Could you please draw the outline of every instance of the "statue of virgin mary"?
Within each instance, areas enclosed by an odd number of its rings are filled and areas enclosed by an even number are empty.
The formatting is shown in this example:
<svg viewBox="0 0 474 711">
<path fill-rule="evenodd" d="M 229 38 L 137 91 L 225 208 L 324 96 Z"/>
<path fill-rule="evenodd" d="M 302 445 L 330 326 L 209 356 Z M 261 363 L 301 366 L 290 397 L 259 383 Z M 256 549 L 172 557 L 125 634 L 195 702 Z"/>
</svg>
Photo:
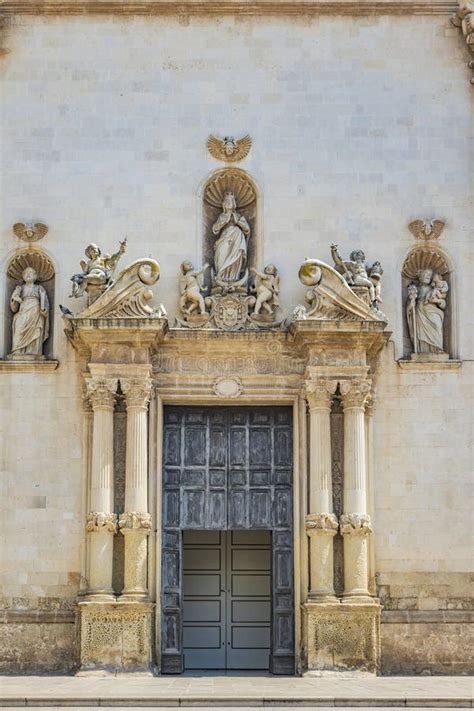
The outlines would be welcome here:
<svg viewBox="0 0 474 711">
<path fill-rule="evenodd" d="M 222 212 L 212 227 L 213 235 L 220 235 L 214 246 L 214 262 L 215 272 L 214 277 L 217 284 L 226 287 L 238 286 L 246 280 L 247 273 L 246 269 L 247 259 L 247 241 L 250 235 L 250 227 L 245 217 L 237 213 L 235 195 L 231 192 L 226 192 L 222 204 Z"/>
</svg>

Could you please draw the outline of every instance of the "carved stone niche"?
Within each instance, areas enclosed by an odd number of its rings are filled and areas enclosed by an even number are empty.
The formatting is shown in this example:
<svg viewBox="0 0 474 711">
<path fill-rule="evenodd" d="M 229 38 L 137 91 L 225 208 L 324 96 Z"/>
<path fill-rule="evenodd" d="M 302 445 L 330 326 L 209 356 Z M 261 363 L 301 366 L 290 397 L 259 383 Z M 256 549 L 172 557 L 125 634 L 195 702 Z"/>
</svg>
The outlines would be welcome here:
<svg viewBox="0 0 474 711">
<path fill-rule="evenodd" d="M 244 216 L 250 228 L 250 235 L 247 240 L 247 262 L 246 266 L 248 270 L 257 267 L 258 254 L 257 194 L 253 180 L 243 171 L 236 168 L 225 168 L 214 173 L 206 183 L 203 194 L 203 264 L 214 265 L 214 246 L 219 236 L 214 234 L 212 228 L 222 212 L 222 206 L 225 194 L 230 192 L 234 194 L 236 205 L 236 213 Z M 211 283 L 210 270 L 206 270 L 210 273 L 205 273 L 205 283 L 210 289 Z"/>
<path fill-rule="evenodd" d="M 403 324 L 403 358 L 414 361 L 429 362 L 446 361 L 453 357 L 454 347 L 453 299 L 452 274 L 447 259 L 440 250 L 427 245 L 418 247 L 411 251 L 407 256 L 403 264 L 401 277 Z M 439 310 L 440 317 L 433 320 L 433 328 L 439 327 L 442 319 L 443 341 L 443 352 L 437 353 L 423 353 L 417 354 L 410 332 L 407 310 L 409 303 L 409 285 L 419 286 L 419 274 L 424 271 L 430 271 L 434 275 L 438 275 L 447 285 L 447 293 L 445 288 L 445 310 Z M 430 327 L 426 321 L 426 328 Z M 434 312 L 436 307 L 431 307 Z"/>
<path fill-rule="evenodd" d="M 10 299 L 15 288 L 23 284 L 23 271 L 29 267 L 34 269 L 37 275 L 36 283 L 45 289 L 49 304 L 48 335 L 42 346 L 42 356 L 30 357 L 17 357 L 22 361 L 32 360 L 32 366 L 41 364 L 41 360 L 46 361 L 52 361 L 53 357 L 55 298 L 55 271 L 51 260 L 40 250 L 28 248 L 15 253 L 8 265 L 7 272 L 5 302 L 5 332 L 4 336 L 5 350 L 5 356 L 10 355 L 12 348 L 12 323 L 15 315 L 10 306 Z M 21 364 L 13 359 L 9 362 L 11 367 Z"/>
</svg>

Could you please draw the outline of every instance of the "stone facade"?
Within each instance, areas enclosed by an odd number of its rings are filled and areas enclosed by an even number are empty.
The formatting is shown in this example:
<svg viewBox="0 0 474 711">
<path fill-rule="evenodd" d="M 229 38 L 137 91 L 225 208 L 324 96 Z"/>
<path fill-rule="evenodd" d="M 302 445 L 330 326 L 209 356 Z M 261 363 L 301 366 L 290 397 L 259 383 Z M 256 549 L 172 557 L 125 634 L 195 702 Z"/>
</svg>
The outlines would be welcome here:
<svg viewBox="0 0 474 711">
<path fill-rule="evenodd" d="M 169 402 L 294 405 L 299 446 L 294 468 L 296 504 L 295 607 L 298 669 L 356 668 L 385 673 L 469 673 L 474 663 L 467 656 L 473 604 L 469 490 L 473 460 L 468 438 L 472 415 L 472 325 L 468 263 L 472 255 L 471 144 L 472 89 L 469 83 L 469 14 L 464 3 L 453 25 L 450 2 L 397 3 L 371 14 L 355 1 L 334 14 L 315 0 L 310 7 L 255 15 L 222 6 L 221 14 L 180 4 L 180 12 L 134 13 L 132 2 L 97 16 L 86 1 L 72 5 L 2 8 L 1 57 L 3 126 L 0 285 L 7 306 L 13 288 L 9 268 L 13 258 L 47 260 L 55 272 L 45 286 L 50 304 L 50 340 L 44 346 L 45 361 L 15 363 L 7 359 L 11 343 L 11 313 L 0 308 L 1 529 L 0 671 L 71 671 L 95 666 L 145 670 L 160 663 L 157 644 L 160 552 L 160 409 Z M 247 215 L 256 247 L 251 259 L 261 273 L 270 262 L 279 270 L 279 318 L 283 323 L 306 298 L 297 274 L 305 256 L 330 261 L 330 243 L 337 242 L 344 256 L 357 246 L 383 263 L 383 305 L 387 328 L 372 323 L 351 332 L 351 322 L 291 321 L 274 330 L 199 333 L 172 325 L 180 315 L 179 268 L 184 259 L 204 267 L 205 185 L 226 164 L 207 151 L 207 136 L 233 134 L 238 138 L 251 134 L 251 147 L 237 164 L 255 184 L 255 213 Z M 89 240 L 111 253 L 126 234 L 129 238 L 124 266 L 148 254 L 159 261 L 161 271 L 153 301 L 141 283 L 133 307 L 165 305 L 170 321 L 96 328 L 92 322 L 70 330 L 57 305 L 74 310 L 70 279 Z M 402 272 L 407 255 L 419 244 L 443 254 L 449 267 L 447 359 L 416 360 L 407 358 L 406 293 Z M 406 228 L 422 218 L 444 221 L 440 234 L 415 236 Z M 93 639 L 102 627 L 113 626 L 116 643 L 108 656 Z M 338 466 L 328 436 L 337 416 L 344 434 Z M 306 490 L 306 457 L 309 450 L 309 485 Z"/>
</svg>

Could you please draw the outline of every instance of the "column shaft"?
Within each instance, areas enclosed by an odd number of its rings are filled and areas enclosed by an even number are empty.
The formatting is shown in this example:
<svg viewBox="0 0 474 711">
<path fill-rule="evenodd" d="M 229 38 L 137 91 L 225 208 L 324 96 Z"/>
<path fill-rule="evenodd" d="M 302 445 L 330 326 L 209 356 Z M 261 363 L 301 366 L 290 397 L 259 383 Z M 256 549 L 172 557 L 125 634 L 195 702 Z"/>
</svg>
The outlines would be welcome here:
<svg viewBox="0 0 474 711">
<path fill-rule="evenodd" d="M 309 500 L 310 513 L 306 518 L 306 528 L 310 541 L 310 598 L 322 602 L 335 601 L 333 578 L 333 537 L 337 531 L 337 520 L 333 514 L 332 491 L 332 475 L 330 413 L 333 395 L 337 386 L 337 381 L 309 381 L 306 385 L 306 390 L 310 413 L 310 467 Z"/>
<path fill-rule="evenodd" d="M 367 488 L 365 422 L 364 407 L 370 392 L 370 380 L 353 380 L 341 383 L 341 389 L 344 417 L 344 512 L 341 517 L 340 526 L 344 541 L 344 597 L 354 601 L 360 600 L 366 602 L 368 597 L 368 535 L 371 531 L 370 518 L 367 513 Z"/>
<path fill-rule="evenodd" d="M 122 533 L 125 537 L 124 589 L 122 595 L 127 599 L 142 600 L 148 598 L 147 583 L 147 538 L 151 529 L 151 517 L 148 511 L 148 431 L 147 410 L 151 392 L 151 378 L 121 378 L 121 386 L 126 398 L 127 414 L 126 468 L 125 477 L 125 512 L 120 516 L 119 525 Z"/>
<path fill-rule="evenodd" d="M 113 548 L 113 537 L 116 531 L 116 516 L 113 511 L 113 416 L 117 379 L 93 378 L 87 381 L 87 391 L 93 410 L 91 476 L 89 499 L 90 509 L 87 518 L 86 529 L 88 533 L 89 561 L 89 574 L 88 597 L 103 599 L 113 599 L 112 580 Z"/>
</svg>

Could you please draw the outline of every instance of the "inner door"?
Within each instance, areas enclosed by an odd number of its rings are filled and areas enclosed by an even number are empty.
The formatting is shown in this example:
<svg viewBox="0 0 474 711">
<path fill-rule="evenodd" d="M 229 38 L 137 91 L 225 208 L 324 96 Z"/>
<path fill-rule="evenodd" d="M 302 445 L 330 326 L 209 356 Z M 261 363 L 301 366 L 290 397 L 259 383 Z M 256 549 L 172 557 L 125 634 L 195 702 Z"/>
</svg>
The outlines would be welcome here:
<svg viewBox="0 0 474 711">
<path fill-rule="evenodd" d="M 185 670 L 209 669 L 269 670 L 271 626 L 271 534 L 267 531 L 184 531 L 183 536 L 183 646 Z"/>
<path fill-rule="evenodd" d="M 161 606 L 161 669 L 163 673 L 182 673 L 184 666 L 184 643 L 189 651 L 189 659 L 199 656 L 199 635 L 208 636 L 204 646 L 210 664 L 223 668 L 249 668 L 254 664 L 263 664 L 262 658 L 267 655 L 267 627 L 258 611 L 271 609 L 270 638 L 270 671 L 279 674 L 294 674 L 293 524 L 292 489 L 292 409 L 288 407 L 191 407 L 166 406 L 164 412 L 163 452 Z M 250 560 L 256 549 L 245 534 L 265 532 L 271 542 L 271 606 L 251 586 L 265 567 L 252 569 Z M 183 565 L 183 533 L 186 538 L 186 545 L 202 546 L 202 563 L 195 556 L 190 570 Z M 248 638 L 250 625 L 262 632 L 257 647 L 252 648 Z M 189 594 L 183 588 L 185 571 L 191 586 Z M 214 576 L 219 576 L 221 588 L 217 589 Z"/>
</svg>

